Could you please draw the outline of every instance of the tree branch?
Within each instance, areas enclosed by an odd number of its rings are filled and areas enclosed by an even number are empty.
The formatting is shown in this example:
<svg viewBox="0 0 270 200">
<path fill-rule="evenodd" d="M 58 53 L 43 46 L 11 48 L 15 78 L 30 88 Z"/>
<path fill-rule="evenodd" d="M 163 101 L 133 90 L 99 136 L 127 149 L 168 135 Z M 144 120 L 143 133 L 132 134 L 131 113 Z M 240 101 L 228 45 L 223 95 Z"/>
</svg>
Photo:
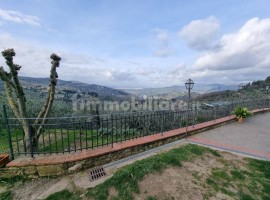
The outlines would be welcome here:
<svg viewBox="0 0 270 200">
<path fill-rule="evenodd" d="M 57 67 L 59 67 L 61 58 L 55 54 L 53 54 L 49 57 L 52 59 L 51 64 L 52 64 L 50 74 L 50 83 L 48 91 L 48 96 L 44 104 L 42 109 L 39 114 L 35 122 L 35 126 L 40 124 L 40 125 L 37 130 L 37 136 L 39 136 L 41 132 L 42 128 L 42 124 L 44 124 L 45 123 L 47 119 L 46 119 L 48 115 L 53 104 L 55 93 L 55 88 L 57 84 L 57 80 L 58 76 L 56 70 Z"/>
<path fill-rule="evenodd" d="M 8 82 L 5 82 L 4 86 L 5 85 L 7 99 L 10 106 L 12 110 L 16 117 L 17 118 L 18 118 L 21 123 L 20 118 L 21 120 L 22 116 L 20 116 L 20 114 L 18 106 L 15 100 L 14 100 L 12 87 L 10 86 Z"/>
<path fill-rule="evenodd" d="M 6 72 L 2 66 L 0 68 L 0 79 L 4 82 L 8 82 L 10 86 L 13 86 L 11 87 L 15 88 L 15 86 L 13 82 L 11 80 L 11 74 Z"/>
<path fill-rule="evenodd" d="M 15 86 L 15 91 L 17 95 L 19 112 L 20 112 L 20 116 L 23 118 L 27 118 L 26 105 L 26 100 L 25 95 L 22 88 L 18 78 L 18 72 L 20 69 L 22 67 L 13 63 L 13 58 L 16 54 L 15 55 L 14 49 L 8 49 L 4 51 L 3 50 L 2 54 L 5 59 L 6 59 L 6 63 L 9 67 L 10 69 L 10 73 L 13 80 L 13 82 Z"/>
</svg>

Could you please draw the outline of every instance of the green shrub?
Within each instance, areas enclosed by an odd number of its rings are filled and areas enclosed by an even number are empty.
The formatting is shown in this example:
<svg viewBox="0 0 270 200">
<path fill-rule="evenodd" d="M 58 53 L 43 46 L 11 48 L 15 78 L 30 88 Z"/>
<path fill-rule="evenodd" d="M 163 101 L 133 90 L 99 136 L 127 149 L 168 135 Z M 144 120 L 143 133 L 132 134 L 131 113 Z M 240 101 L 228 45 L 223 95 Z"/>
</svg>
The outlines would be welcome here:
<svg viewBox="0 0 270 200">
<path fill-rule="evenodd" d="M 232 113 L 235 115 L 236 115 L 237 118 L 246 118 L 252 115 L 252 113 L 247 109 L 249 108 L 241 107 L 236 107 L 233 111 Z"/>
</svg>

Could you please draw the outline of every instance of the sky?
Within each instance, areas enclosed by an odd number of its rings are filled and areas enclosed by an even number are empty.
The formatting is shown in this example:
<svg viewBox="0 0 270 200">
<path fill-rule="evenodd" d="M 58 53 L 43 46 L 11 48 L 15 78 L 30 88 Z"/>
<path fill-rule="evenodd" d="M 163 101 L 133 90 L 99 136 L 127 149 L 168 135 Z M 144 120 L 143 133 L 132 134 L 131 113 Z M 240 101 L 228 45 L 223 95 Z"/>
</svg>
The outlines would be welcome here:
<svg viewBox="0 0 270 200">
<path fill-rule="evenodd" d="M 60 79 L 65 80 L 79 81 L 92 84 L 97 84 L 117 88 L 140 88 L 163 87 L 175 85 L 183 85 L 188 78 L 194 80 L 195 84 L 237 84 L 264 79 L 270 75 L 270 0 L 206 0 L 202 1 L 194 0 L 185 1 L 181 0 L 0 0 L 0 51 L 10 48 L 14 48 L 16 55 L 14 62 L 22 66 L 20 76 L 43 77 L 48 77 L 50 69 L 50 53 L 56 53 L 62 58 L 58 73 Z M 0 56 L 0 65 L 8 70 L 4 59 Z"/>
</svg>

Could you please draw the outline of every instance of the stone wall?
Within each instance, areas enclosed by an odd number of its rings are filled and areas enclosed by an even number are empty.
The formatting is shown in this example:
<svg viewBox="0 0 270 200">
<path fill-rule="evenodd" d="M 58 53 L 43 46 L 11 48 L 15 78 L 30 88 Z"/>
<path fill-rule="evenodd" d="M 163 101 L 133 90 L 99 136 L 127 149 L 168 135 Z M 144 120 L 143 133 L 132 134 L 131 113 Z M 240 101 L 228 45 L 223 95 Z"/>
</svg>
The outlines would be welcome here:
<svg viewBox="0 0 270 200">
<path fill-rule="evenodd" d="M 159 146 L 176 141 L 185 137 L 185 134 L 178 134 L 180 135 L 173 136 L 169 138 L 165 138 L 161 140 L 151 142 L 126 149 L 122 149 L 118 151 L 113 152 L 101 155 L 102 156 L 92 157 L 81 161 L 73 162 L 68 162 L 60 164 L 48 165 L 31 166 L 19 167 L 12 167 L 0 168 L 0 177 L 5 178 L 10 178 L 16 176 L 21 176 L 27 178 L 49 177 L 53 177 L 62 175 L 69 174 L 79 171 L 103 165 L 129 156 L 134 155 Z M 232 120 L 218 124 L 213 126 L 209 126 L 195 131 L 189 131 L 188 135 L 193 135 L 199 132 L 205 131 L 231 122 L 233 119 Z"/>
</svg>

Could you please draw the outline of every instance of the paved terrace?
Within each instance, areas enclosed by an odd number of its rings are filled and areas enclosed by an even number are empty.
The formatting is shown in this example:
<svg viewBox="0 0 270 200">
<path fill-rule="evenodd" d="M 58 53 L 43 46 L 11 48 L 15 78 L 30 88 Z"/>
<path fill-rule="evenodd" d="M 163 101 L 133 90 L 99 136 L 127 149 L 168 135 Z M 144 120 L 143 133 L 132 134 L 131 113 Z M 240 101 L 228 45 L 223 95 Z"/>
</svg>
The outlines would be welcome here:
<svg viewBox="0 0 270 200">
<path fill-rule="evenodd" d="M 244 123 L 232 123 L 204 132 L 198 134 L 190 137 L 188 139 L 189 142 L 206 145 L 206 146 L 215 147 L 219 149 L 227 150 L 254 157 L 263 159 L 270 160 L 270 112 L 265 112 L 246 119 Z"/>
<path fill-rule="evenodd" d="M 253 110 L 253 113 L 260 113 L 249 118 L 243 123 L 236 123 L 233 115 L 215 120 L 206 122 L 188 127 L 189 133 L 200 131 L 218 126 L 217 128 L 190 136 L 186 140 L 189 142 L 231 151 L 263 159 L 270 160 L 270 112 L 264 112 L 266 111 L 270 111 L 270 109 L 259 109 L 257 110 Z M 112 147 L 108 146 L 91 150 L 84 150 L 79 152 L 67 154 L 59 154 L 44 156 L 38 156 L 34 159 L 25 157 L 15 159 L 6 166 L 10 167 L 48 165 L 52 165 L 79 161 L 108 154 L 114 152 L 157 141 L 161 141 L 167 138 L 181 135 L 184 137 L 186 134 L 186 128 L 181 128 L 166 132 L 135 139 L 121 143 L 117 143 Z M 220 125 L 229 122 L 233 122 L 226 125 Z"/>
</svg>

